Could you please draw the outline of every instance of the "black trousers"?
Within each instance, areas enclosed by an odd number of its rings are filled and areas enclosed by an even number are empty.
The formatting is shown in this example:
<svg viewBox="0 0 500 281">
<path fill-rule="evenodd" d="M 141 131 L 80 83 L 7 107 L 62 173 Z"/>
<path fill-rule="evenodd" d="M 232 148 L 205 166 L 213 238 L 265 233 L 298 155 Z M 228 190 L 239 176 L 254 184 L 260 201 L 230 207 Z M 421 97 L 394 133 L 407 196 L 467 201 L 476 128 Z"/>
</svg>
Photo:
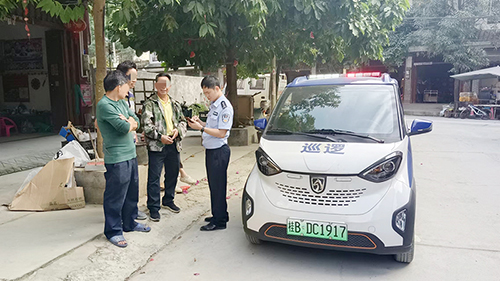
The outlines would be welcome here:
<svg viewBox="0 0 500 281">
<path fill-rule="evenodd" d="M 225 225 L 229 217 L 227 210 L 227 203 L 226 199 L 227 189 L 227 172 L 230 156 L 230 150 L 229 146 L 225 145 L 216 149 L 206 149 L 206 168 L 210 192 L 212 216 L 213 216 L 212 223 L 219 225 Z"/>
<path fill-rule="evenodd" d="M 161 201 L 164 206 L 172 202 L 173 202 L 175 194 L 175 188 L 177 184 L 177 178 L 179 173 L 180 163 L 180 155 L 176 148 L 176 144 L 174 142 L 173 144 L 164 146 L 161 152 L 148 151 L 149 160 L 148 167 L 148 172 L 147 193 L 148 197 L 147 202 L 147 206 L 150 212 L 157 212 L 161 209 L 160 200 L 160 178 L 163 167 L 165 168 L 164 184 L 165 188 L 165 193 Z"/>
<path fill-rule="evenodd" d="M 116 235 L 122 235 L 122 231 L 130 231 L 134 229 L 137 224 L 134 220 L 137 216 L 137 206 L 139 194 L 138 166 L 137 159 L 134 159 L 114 164 L 105 164 L 106 170 L 105 174 L 106 184 L 103 200 L 103 204 L 105 219 L 105 225 L 104 234 L 109 239 Z"/>
</svg>

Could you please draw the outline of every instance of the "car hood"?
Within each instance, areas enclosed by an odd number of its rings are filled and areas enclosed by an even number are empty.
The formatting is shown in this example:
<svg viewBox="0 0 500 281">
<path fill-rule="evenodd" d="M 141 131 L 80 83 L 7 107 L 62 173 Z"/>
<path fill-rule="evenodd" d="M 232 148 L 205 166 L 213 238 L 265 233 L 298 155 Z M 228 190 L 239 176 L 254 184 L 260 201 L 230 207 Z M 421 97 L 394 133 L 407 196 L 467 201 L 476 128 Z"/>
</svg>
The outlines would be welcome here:
<svg viewBox="0 0 500 281">
<path fill-rule="evenodd" d="M 271 159 L 284 171 L 303 173 L 334 174 L 349 174 L 351 175 L 360 173 L 368 167 L 389 154 L 397 147 L 397 143 L 346 143 L 324 142 L 283 141 L 272 141 L 261 138 L 260 146 Z"/>
</svg>

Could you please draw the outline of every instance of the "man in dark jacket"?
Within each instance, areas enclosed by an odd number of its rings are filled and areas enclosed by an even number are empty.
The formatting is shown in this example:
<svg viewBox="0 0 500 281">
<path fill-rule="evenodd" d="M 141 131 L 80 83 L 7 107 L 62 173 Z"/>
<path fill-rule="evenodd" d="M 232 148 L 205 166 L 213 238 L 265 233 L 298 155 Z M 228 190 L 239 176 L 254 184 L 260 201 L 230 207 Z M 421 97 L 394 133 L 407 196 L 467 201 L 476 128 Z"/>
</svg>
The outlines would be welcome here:
<svg viewBox="0 0 500 281">
<path fill-rule="evenodd" d="M 157 92 L 144 103 L 142 115 L 143 130 L 147 144 L 149 157 L 147 190 L 148 196 L 147 205 L 150 212 L 150 219 L 153 221 L 160 221 L 160 215 L 159 211 L 162 206 L 167 209 L 175 213 L 180 213 L 180 208 L 174 204 L 175 191 L 180 165 L 180 161 L 181 141 L 187 131 L 187 125 L 180 103 L 172 99 L 168 94 L 171 87 L 171 78 L 169 74 L 165 73 L 157 74 L 155 86 Z M 163 167 L 165 170 L 165 193 L 160 203 L 160 177 Z"/>
</svg>

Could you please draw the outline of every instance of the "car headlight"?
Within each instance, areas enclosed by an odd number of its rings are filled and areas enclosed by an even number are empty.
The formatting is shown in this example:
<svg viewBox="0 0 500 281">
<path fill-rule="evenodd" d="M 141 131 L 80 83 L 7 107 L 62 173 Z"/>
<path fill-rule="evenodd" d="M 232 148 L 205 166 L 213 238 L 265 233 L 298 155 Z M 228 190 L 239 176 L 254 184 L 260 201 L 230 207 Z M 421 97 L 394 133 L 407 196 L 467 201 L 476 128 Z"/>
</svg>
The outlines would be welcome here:
<svg viewBox="0 0 500 281">
<path fill-rule="evenodd" d="M 274 161 L 272 161 L 270 157 L 260 148 L 256 151 L 256 159 L 257 165 L 261 173 L 267 176 L 275 175 L 276 174 L 281 173 L 281 170 Z"/>
<path fill-rule="evenodd" d="M 386 181 L 394 177 L 398 170 L 402 160 L 402 153 L 398 151 L 389 155 L 383 159 L 377 162 L 359 174 L 360 177 L 369 181 L 373 182 L 377 182 L 377 183 Z"/>
</svg>

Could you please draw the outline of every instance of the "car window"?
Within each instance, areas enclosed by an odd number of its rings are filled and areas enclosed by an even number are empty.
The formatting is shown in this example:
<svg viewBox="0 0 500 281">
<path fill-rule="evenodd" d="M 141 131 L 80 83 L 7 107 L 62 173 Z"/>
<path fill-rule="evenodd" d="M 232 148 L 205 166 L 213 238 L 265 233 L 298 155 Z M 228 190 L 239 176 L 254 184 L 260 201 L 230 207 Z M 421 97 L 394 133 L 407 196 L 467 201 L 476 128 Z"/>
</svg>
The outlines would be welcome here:
<svg viewBox="0 0 500 281">
<path fill-rule="evenodd" d="M 295 132 L 305 132 L 315 130 L 342 130 L 349 131 L 359 134 L 366 134 L 387 141 L 397 141 L 401 139 L 399 127 L 398 114 L 394 91 L 394 87 L 390 85 L 330 85 L 324 86 L 290 87 L 285 90 L 270 120 L 269 129 L 280 129 Z M 351 138 L 346 136 L 344 141 L 353 142 L 362 142 L 367 141 L 357 138 Z"/>
</svg>

